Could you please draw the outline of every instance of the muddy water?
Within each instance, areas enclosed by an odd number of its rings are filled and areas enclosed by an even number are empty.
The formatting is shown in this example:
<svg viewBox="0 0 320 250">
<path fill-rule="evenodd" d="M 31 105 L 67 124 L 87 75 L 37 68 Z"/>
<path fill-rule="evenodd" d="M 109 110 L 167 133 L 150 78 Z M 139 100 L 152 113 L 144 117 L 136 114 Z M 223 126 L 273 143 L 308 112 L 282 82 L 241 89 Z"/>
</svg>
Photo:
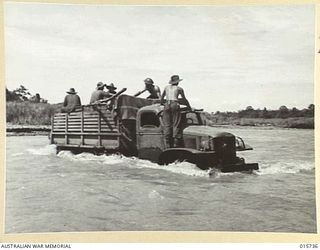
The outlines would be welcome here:
<svg viewBox="0 0 320 250">
<path fill-rule="evenodd" d="M 208 172 L 197 169 L 194 165 L 187 163 L 172 164 L 165 167 L 139 159 L 122 157 L 118 155 L 106 156 L 96 156 L 85 153 L 76 155 L 63 151 L 56 155 L 54 146 L 49 144 L 48 138 L 44 136 L 35 136 L 7 137 L 6 190 L 6 204 L 5 229 L 6 233 L 32 232 L 53 232 L 123 230 L 130 231 L 141 230 L 152 231 L 156 230 L 193 231 L 203 230 L 210 231 L 298 232 L 316 232 L 315 179 L 314 152 L 314 130 L 276 129 L 228 128 L 227 131 L 243 137 L 247 143 L 254 147 L 255 150 L 241 153 L 247 162 L 259 162 L 260 170 L 252 174 L 234 173 L 223 174 L 216 172 L 211 178 Z"/>
</svg>

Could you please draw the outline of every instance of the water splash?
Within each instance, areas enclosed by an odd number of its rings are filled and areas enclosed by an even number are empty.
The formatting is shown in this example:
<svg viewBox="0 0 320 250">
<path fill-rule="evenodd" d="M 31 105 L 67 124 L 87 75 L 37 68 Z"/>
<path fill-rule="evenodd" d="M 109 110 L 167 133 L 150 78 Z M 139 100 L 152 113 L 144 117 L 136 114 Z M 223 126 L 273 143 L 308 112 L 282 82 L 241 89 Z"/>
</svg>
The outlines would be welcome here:
<svg viewBox="0 0 320 250">
<path fill-rule="evenodd" d="M 144 160 L 136 158 L 131 158 L 130 161 L 131 161 L 129 167 L 140 168 L 145 168 L 163 170 L 178 174 L 182 174 L 190 176 L 205 177 L 209 177 L 209 172 L 200 169 L 194 164 L 187 162 L 176 162 L 166 165 L 160 165 L 156 163 L 151 162 L 147 160 Z M 132 160 L 133 160 L 135 161 L 133 163 Z"/>
<path fill-rule="evenodd" d="M 122 155 L 118 154 L 108 155 L 94 155 L 90 153 L 83 153 L 75 155 L 69 151 L 60 151 L 58 156 L 72 161 L 93 162 L 104 164 L 109 166 L 116 165 L 124 165 L 129 168 L 133 168 L 144 169 L 142 168 L 151 169 L 164 170 L 173 173 L 186 175 L 190 176 L 212 178 L 218 178 L 226 176 L 233 176 L 239 174 L 239 172 L 226 173 L 222 173 L 216 169 L 203 170 L 199 169 L 196 165 L 188 162 L 177 162 L 166 165 L 159 165 L 156 163 L 134 157 L 126 157 Z M 272 163 L 259 163 L 259 171 L 253 171 L 253 174 L 260 175 L 270 175 L 282 173 L 293 174 L 304 172 L 314 171 L 314 162 L 309 162 L 302 161 L 298 162 L 281 162 L 270 164 Z"/>
<path fill-rule="evenodd" d="M 122 163 L 124 162 L 123 158 L 127 158 L 123 156 L 115 154 L 113 155 L 96 155 L 89 153 L 83 152 L 85 153 L 78 154 L 74 154 L 70 151 L 61 151 L 58 153 L 58 157 L 59 157 L 73 161 L 91 162 L 104 163 L 109 164 L 109 165 Z"/>
<path fill-rule="evenodd" d="M 203 170 L 199 169 L 196 165 L 188 162 L 178 162 L 170 164 L 166 166 L 165 165 L 165 169 L 175 173 L 189 175 L 189 176 L 206 177 L 210 177 L 210 171 L 208 170 Z"/>
<path fill-rule="evenodd" d="M 75 156 L 72 152 L 68 151 L 61 151 L 56 155 L 59 157 L 70 160 L 76 160 L 75 157 Z"/>
<path fill-rule="evenodd" d="M 28 152 L 34 155 L 43 155 L 41 156 L 55 155 L 56 153 L 56 145 L 51 144 L 49 145 L 44 146 L 46 147 L 33 148 L 27 149 Z"/>
<path fill-rule="evenodd" d="M 190 176 L 205 177 L 209 177 L 210 175 L 209 171 L 205 171 L 200 169 L 193 164 L 186 162 L 180 162 L 172 163 L 168 165 L 164 166 L 151 162 L 147 160 L 139 159 L 135 157 L 126 157 L 118 154 L 108 155 L 95 155 L 88 153 L 83 153 L 75 155 L 69 151 L 59 151 L 58 157 L 73 161 L 94 162 L 102 164 L 113 165 L 117 165 L 119 164 L 128 166 L 128 168 L 139 168 L 139 169 L 143 168 L 152 169 L 165 170 L 173 173 L 182 174 Z"/>
<path fill-rule="evenodd" d="M 263 175 L 282 174 L 290 174 L 305 173 L 309 173 L 315 169 L 315 166 L 314 162 L 296 161 L 294 162 L 280 162 L 272 164 L 260 164 L 260 168 L 259 171 L 254 172 L 258 175 Z"/>
</svg>

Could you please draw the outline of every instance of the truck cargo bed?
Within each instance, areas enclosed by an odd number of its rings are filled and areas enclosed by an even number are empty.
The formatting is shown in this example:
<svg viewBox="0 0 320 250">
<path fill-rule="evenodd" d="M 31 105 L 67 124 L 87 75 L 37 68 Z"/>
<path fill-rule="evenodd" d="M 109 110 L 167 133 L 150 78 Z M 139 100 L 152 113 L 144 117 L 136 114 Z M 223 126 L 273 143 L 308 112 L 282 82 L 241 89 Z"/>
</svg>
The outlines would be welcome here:
<svg viewBox="0 0 320 250">
<path fill-rule="evenodd" d="M 119 148 L 119 138 L 120 136 L 118 123 L 114 118 L 112 112 L 107 109 L 105 105 L 100 106 L 90 107 L 82 107 L 71 113 L 59 113 L 55 114 L 52 120 L 51 143 L 61 147 L 98 148 L 110 149 L 110 150 Z"/>
</svg>

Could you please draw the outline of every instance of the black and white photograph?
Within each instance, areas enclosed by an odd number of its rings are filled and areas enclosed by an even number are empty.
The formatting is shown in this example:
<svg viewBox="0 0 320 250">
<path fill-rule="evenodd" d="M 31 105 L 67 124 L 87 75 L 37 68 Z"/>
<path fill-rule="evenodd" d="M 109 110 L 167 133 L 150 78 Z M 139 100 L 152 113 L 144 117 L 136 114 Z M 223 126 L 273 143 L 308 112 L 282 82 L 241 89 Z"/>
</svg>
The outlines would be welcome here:
<svg viewBox="0 0 320 250">
<path fill-rule="evenodd" d="M 317 234 L 315 168 L 314 91 L 316 50 L 315 45 L 315 4 L 232 5 L 140 5 L 74 4 L 4 1 L 4 37 L 6 105 L 4 234 L 131 231 L 164 232 L 256 232 Z"/>
</svg>

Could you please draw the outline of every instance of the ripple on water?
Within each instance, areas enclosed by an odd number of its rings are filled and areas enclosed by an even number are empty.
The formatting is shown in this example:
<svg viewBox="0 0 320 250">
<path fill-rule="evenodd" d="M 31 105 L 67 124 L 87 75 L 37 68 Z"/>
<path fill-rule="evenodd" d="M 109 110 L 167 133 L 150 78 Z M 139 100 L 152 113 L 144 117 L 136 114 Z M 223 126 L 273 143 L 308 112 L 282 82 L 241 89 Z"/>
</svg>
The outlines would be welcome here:
<svg viewBox="0 0 320 250">
<path fill-rule="evenodd" d="M 151 199 L 156 199 L 163 200 L 164 198 L 160 193 L 155 190 L 153 190 L 149 192 L 148 197 Z"/>
<path fill-rule="evenodd" d="M 11 156 L 16 157 L 17 156 L 21 156 L 25 154 L 22 152 L 18 153 L 15 153 L 11 154 Z"/>
<path fill-rule="evenodd" d="M 50 155 L 55 155 L 56 153 L 56 145 L 50 144 L 51 145 L 47 145 L 43 147 L 33 148 L 31 148 L 27 149 L 28 152 L 34 155 L 43 155 L 41 156 Z"/>
</svg>

